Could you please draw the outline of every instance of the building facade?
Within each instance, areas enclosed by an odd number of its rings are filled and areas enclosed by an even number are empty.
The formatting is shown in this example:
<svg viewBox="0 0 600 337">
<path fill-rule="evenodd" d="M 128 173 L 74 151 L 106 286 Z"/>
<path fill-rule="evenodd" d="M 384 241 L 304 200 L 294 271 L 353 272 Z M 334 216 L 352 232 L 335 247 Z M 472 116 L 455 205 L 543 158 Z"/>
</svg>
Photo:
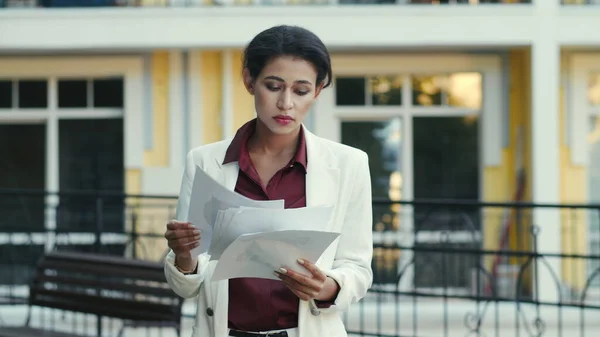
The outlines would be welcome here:
<svg viewBox="0 0 600 337">
<path fill-rule="evenodd" d="M 305 125 L 317 135 L 362 148 L 370 154 L 374 197 L 401 200 L 428 198 L 464 199 L 494 202 L 514 201 L 516 191 L 523 186 L 522 200 L 538 203 L 600 203 L 600 34 L 600 8 L 593 0 L 409 1 L 236 1 L 184 0 L 90 1 L 81 9 L 68 1 L 0 0 L 0 12 L 0 159 L 0 187 L 48 190 L 110 190 L 132 194 L 177 195 L 186 153 L 196 146 L 232 137 L 236 129 L 254 116 L 252 99 L 241 82 L 241 55 L 243 47 L 257 32 L 276 24 L 298 24 L 319 34 L 331 51 L 335 77 L 333 86 L 322 93 Z M 555 209 L 534 210 L 533 222 L 543 227 L 538 236 L 538 250 L 549 253 L 600 254 L 600 226 L 597 218 L 582 216 L 583 225 L 573 226 Z M 484 248 L 497 249 L 501 218 L 491 216 L 473 225 Z M 593 267 L 572 262 L 549 261 L 567 287 L 583 288 L 585 277 L 571 279 L 573 269 L 586 276 Z M 397 205 L 392 215 L 382 211 L 374 226 L 375 231 L 412 231 L 411 221 L 402 219 Z M 27 211 L 2 210 L 8 220 L 28 216 L 28 221 L 49 226 L 43 207 L 36 211 L 22 205 Z M 545 298 L 557 298 L 553 283 L 541 282 L 539 292 Z M 77 218 L 77 204 L 61 212 Z"/>
</svg>

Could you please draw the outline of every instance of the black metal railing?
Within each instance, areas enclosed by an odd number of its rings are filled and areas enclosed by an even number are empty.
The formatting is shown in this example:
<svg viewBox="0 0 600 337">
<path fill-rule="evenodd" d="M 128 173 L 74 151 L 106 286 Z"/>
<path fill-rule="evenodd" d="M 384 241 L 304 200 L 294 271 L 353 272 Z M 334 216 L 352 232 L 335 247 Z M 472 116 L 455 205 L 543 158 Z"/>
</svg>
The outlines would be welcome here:
<svg viewBox="0 0 600 337">
<path fill-rule="evenodd" d="M 253 5 L 257 6 L 302 5 L 476 5 L 499 4 L 507 5 L 518 4 L 531 4 L 531 0 L 517 0 L 513 1 L 499 0 L 481 0 L 477 1 L 467 0 L 0 0 L 0 7 L 17 8 L 73 8 L 77 7 L 81 8 L 106 7 L 196 7 L 219 6 L 244 6 Z"/>
<path fill-rule="evenodd" d="M 374 285 L 367 296 L 343 315 L 346 327 L 353 335 L 372 336 L 594 336 L 600 333 L 600 258 L 600 205 L 544 205 L 525 203 L 484 203 L 473 201 L 439 200 L 401 201 L 375 200 L 373 204 L 374 255 L 373 259 Z M 143 196 L 112 193 L 63 192 L 56 194 L 36 191 L 0 190 L 0 304 L 22 304 L 27 298 L 26 288 L 37 261 L 46 250 L 90 251 L 120 255 L 138 259 L 161 261 L 168 251 L 163 235 L 166 222 L 175 216 L 176 198 L 171 196 Z M 538 211 L 552 212 L 561 229 L 561 238 L 555 251 L 539 251 L 540 239 L 551 224 L 533 222 Z M 193 308 L 186 317 L 193 319 Z M 0 305 L 0 325 L 3 319 Z"/>
</svg>

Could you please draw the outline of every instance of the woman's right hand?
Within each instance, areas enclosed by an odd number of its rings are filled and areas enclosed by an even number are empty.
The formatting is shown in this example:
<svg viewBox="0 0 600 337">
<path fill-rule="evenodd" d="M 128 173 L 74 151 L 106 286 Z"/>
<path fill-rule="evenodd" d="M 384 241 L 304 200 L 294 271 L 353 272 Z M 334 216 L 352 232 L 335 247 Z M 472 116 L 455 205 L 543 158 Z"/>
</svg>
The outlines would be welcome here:
<svg viewBox="0 0 600 337">
<path fill-rule="evenodd" d="M 176 263 L 181 269 L 192 270 L 195 268 L 196 260 L 191 254 L 191 250 L 199 246 L 201 236 L 200 231 L 193 226 L 190 222 L 184 222 L 173 220 L 167 223 L 167 228 L 164 236 L 168 243 L 168 247 L 176 254 Z"/>
</svg>

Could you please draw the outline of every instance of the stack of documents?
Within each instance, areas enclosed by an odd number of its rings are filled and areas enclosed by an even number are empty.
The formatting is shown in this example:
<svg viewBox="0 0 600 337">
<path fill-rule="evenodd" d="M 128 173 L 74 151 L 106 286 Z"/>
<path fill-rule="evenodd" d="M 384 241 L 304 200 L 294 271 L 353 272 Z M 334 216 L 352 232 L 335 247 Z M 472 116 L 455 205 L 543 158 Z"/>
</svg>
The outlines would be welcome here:
<svg viewBox="0 0 600 337">
<path fill-rule="evenodd" d="M 188 220 L 201 231 L 200 245 L 191 252 L 197 255 L 208 253 L 211 260 L 219 260 L 211 281 L 243 277 L 278 279 L 273 272 L 281 267 L 303 273 L 308 273 L 296 261 L 300 258 L 315 262 L 339 235 L 339 233 L 323 231 L 331 217 L 332 207 L 324 206 L 284 209 L 284 200 L 258 201 L 252 200 L 226 188 L 210 177 L 201 169 L 197 167 L 191 194 Z"/>
</svg>

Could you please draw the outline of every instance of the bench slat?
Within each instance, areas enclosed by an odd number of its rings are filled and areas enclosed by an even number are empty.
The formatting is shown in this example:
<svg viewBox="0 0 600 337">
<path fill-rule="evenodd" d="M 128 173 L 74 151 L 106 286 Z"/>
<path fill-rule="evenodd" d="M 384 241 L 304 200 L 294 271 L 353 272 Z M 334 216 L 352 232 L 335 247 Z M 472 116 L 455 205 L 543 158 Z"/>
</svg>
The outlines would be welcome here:
<svg viewBox="0 0 600 337">
<path fill-rule="evenodd" d="M 141 279 L 151 281 L 165 282 L 166 281 L 163 269 L 135 268 L 135 267 L 111 265 L 97 264 L 99 265 L 60 260 L 50 260 L 44 262 L 40 267 L 41 269 L 63 271 L 67 271 L 79 273 L 87 275 L 93 274 L 107 277 L 114 276 L 124 277 L 135 279 Z"/>
<path fill-rule="evenodd" d="M 100 296 L 54 290 L 36 289 L 32 304 L 40 306 L 77 312 L 107 316 L 115 318 L 136 320 L 153 321 L 170 321 L 179 316 L 179 308 L 177 304 L 164 304 L 135 300 L 124 298 L 112 298 Z"/>
<path fill-rule="evenodd" d="M 105 278 L 100 278 L 92 279 L 67 276 L 42 275 L 37 279 L 41 285 L 42 284 L 47 282 L 48 283 L 72 286 L 84 286 L 88 288 L 120 291 L 129 292 L 133 294 L 140 294 L 151 295 L 161 297 L 173 298 L 173 292 L 170 288 L 166 287 L 164 283 L 158 283 L 154 281 L 149 281 L 156 284 L 156 286 L 148 286 L 141 283 L 147 283 L 149 282 L 138 280 L 126 283 L 123 279 L 118 282 L 111 282 Z"/>
<path fill-rule="evenodd" d="M 0 337 L 81 337 L 80 335 L 72 334 L 39 329 L 28 327 L 0 327 Z"/>
<path fill-rule="evenodd" d="M 155 269 L 157 265 L 157 262 L 148 261 L 124 258 L 125 257 L 119 256 L 91 253 L 78 253 L 62 251 L 54 251 L 47 254 L 44 259 L 45 261 L 58 260 L 80 262 L 86 262 L 97 265 L 114 265 L 131 267 L 136 268 L 142 268 Z"/>
</svg>

